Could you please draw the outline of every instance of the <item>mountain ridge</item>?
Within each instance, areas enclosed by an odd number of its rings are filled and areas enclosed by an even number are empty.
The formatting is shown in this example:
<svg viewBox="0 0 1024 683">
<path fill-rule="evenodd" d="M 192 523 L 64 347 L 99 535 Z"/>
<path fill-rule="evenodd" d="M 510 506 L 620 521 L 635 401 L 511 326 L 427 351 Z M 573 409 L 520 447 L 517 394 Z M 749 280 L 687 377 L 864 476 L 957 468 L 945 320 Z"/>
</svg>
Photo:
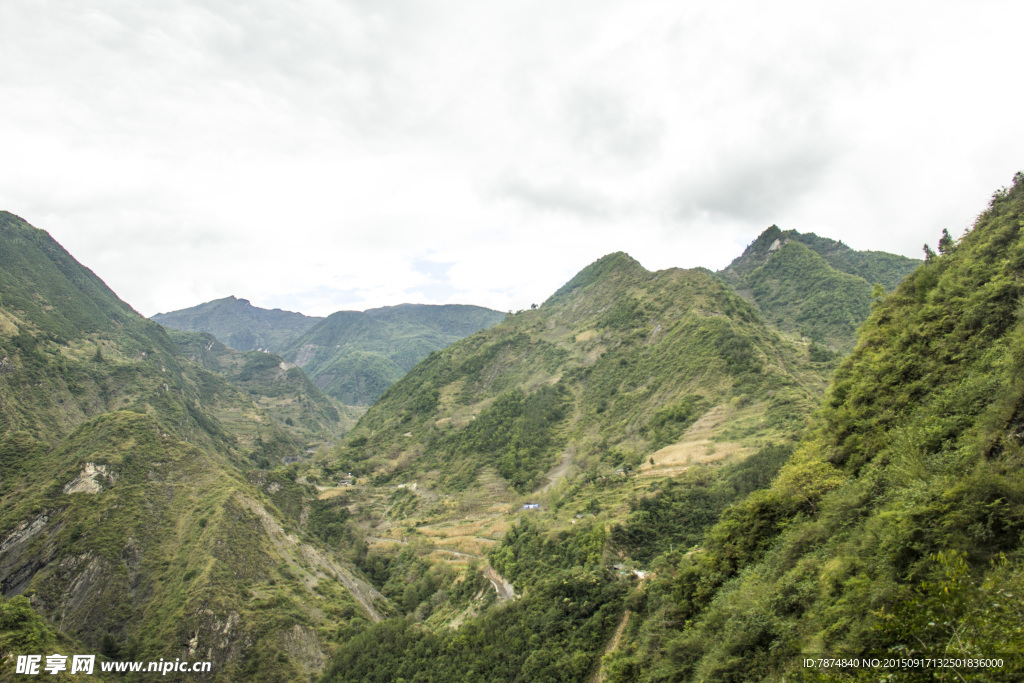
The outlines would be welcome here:
<svg viewBox="0 0 1024 683">
<path fill-rule="evenodd" d="M 347 443 L 366 440 L 360 451 L 345 455 L 346 468 L 366 471 L 361 455 L 399 450 L 398 461 L 411 457 L 422 480 L 424 466 L 441 465 L 449 449 L 469 457 L 474 449 L 502 451 L 480 428 L 499 429 L 499 414 L 523 425 L 517 437 L 530 455 L 492 463 L 521 492 L 539 484 L 541 463 L 554 464 L 552 448 L 604 452 L 605 466 L 627 463 L 637 468 L 661 437 L 652 420 L 665 427 L 676 421 L 676 433 L 709 409 L 735 398 L 740 410 L 762 410 L 785 423 L 783 404 L 807 402 L 825 386 L 820 364 L 798 380 L 790 368 L 805 362 L 807 347 L 784 340 L 766 326 L 752 307 L 705 269 L 648 271 L 626 254 L 616 252 L 587 266 L 536 310 L 523 311 L 492 327 L 436 352 L 388 390 L 353 429 Z M 765 382 L 774 386 L 777 396 L 756 409 L 748 407 L 749 397 Z M 614 436 L 600 428 L 600 423 L 623 424 L 628 426 Z M 545 423 L 544 410 L 555 416 L 568 415 L 569 422 Z M 474 474 L 468 470 L 455 478 L 464 486 Z M 541 443 L 532 438 L 550 432 L 552 440 Z M 485 439 L 472 444 L 459 442 L 463 432 L 468 440 Z M 385 461 L 369 458 L 380 467 Z"/>
<path fill-rule="evenodd" d="M 978 496 L 961 487 L 956 511 L 1010 552 L 1019 496 L 1007 469 L 1019 455 L 1020 403 L 983 372 L 1020 366 L 1017 356 L 985 356 L 1011 349 L 1020 258 L 965 284 L 950 264 L 1013 242 L 1013 215 L 959 243 L 948 242 L 891 295 L 870 295 L 864 277 L 838 269 L 806 242 L 770 234 L 744 264 L 742 297 L 724 277 L 704 269 L 648 271 L 626 253 L 614 252 L 585 267 L 536 309 L 523 311 L 429 354 L 386 390 L 338 446 L 327 443 L 336 405 L 281 355 L 229 350 L 209 334 L 168 331 L 126 313 L 119 326 L 88 318 L 113 300 L 82 308 L 88 328 L 46 313 L 75 297 L 14 282 L 15 310 L 0 293 L 0 353 L 9 365 L 0 374 L 0 585 L 31 598 L 31 607 L 90 648 L 121 658 L 210 656 L 221 680 L 392 679 L 398 674 L 438 680 L 455 670 L 489 680 L 515 676 L 576 680 L 748 679 L 785 672 L 793 643 L 855 648 L 866 630 L 856 615 L 885 607 L 926 643 L 928 603 L 910 584 L 941 575 L 922 556 L 942 533 L 971 549 L 936 489 L 919 499 L 924 486 L 960 461 L 946 453 L 962 423 L 968 440 L 1008 467 L 966 474 Z M 785 322 L 835 325 L 849 301 L 868 306 L 865 337 L 845 362 Z M 887 507 L 871 528 L 908 539 L 902 551 L 851 534 L 877 507 L 891 479 L 917 517 L 903 518 Z M 924 421 L 910 409 L 934 384 L 966 380 L 937 403 L 952 426 Z M 957 410 L 991 394 L 1000 405 L 977 412 L 1011 431 L 993 440 L 989 426 L 958 421 Z M 862 600 L 872 588 L 851 547 L 877 558 L 880 603 Z M 378 320 L 349 313 L 333 320 L 372 339 Z M 1004 567 L 985 576 L 1012 593 L 1020 588 Z M 891 550 L 911 574 L 897 579 L 884 565 Z M 956 358 L 973 365 L 962 376 L 939 366 Z M 836 315 L 818 298 L 839 286 Z M 932 516 L 943 521 L 916 534 L 909 526 Z M 1016 188 L 993 206 L 1020 205 Z M 956 316 L 937 315 L 950 301 L 964 309 Z M 412 305 L 387 311 L 398 318 L 418 312 Z M 502 598 L 490 582 L 513 586 Z M 975 567 L 992 553 L 966 557 Z M 809 543 L 829 552 L 801 554 Z M 337 338 L 324 329 L 318 347 Z M 909 531 L 891 533 L 894 518 Z"/>
<path fill-rule="evenodd" d="M 232 295 L 184 309 L 154 315 L 150 319 L 167 327 L 184 331 L 205 332 L 211 333 L 223 343 L 240 351 L 263 350 L 279 353 L 300 335 L 324 319 L 280 309 L 265 309 L 253 306 L 249 300 L 237 298 Z"/>
<path fill-rule="evenodd" d="M 717 275 L 756 306 L 767 319 L 782 330 L 805 337 L 835 352 L 848 353 L 854 348 L 857 327 L 868 317 L 875 283 L 887 290 L 891 290 L 921 262 L 879 251 L 856 252 L 842 242 L 820 237 L 813 233 L 800 233 L 794 230 L 784 231 L 773 225 L 761 233 L 744 251 Z"/>
<path fill-rule="evenodd" d="M 503 318 L 505 314 L 482 307 L 459 304 L 432 305 L 422 304 L 402 304 L 359 311 L 338 311 L 326 317 L 312 317 L 286 311 L 261 309 L 232 296 L 178 311 L 153 316 L 152 320 L 175 329 L 210 333 L 227 346 L 241 350 L 265 350 L 279 355 L 303 369 L 318 388 L 347 405 L 367 406 L 425 355 Z"/>
<path fill-rule="evenodd" d="M 774 481 L 728 510 L 691 552 L 665 560 L 666 575 L 650 585 L 649 593 L 667 598 L 647 605 L 629 631 L 610 681 L 778 679 L 808 674 L 800 659 L 815 651 L 846 657 L 885 656 L 960 658 L 989 650 L 1007 653 L 1005 661 L 985 671 L 948 671 L 950 679 L 1018 680 L 1024 670 L 1024 642 L 1014 625 L 1024 618 L 1021 461 L 1024 414 L 1021 300 L 1024 296 L 1020 277 L 1024 260 L 1024 173 L 1016 174 L 1012 188 L 997 191 L 971 230 L 957 241 L 944 232 L 938 249 L 889 295 L 876 299 L 853 353 L 840 364 L 821 409 Z M 818 680 L 861 680 L 863 670 L 814 671 Z M 656 632 L 640 625 L 674 621 L 669 631 Z M 933 678 L 933 673 L 898 672 L 891 666 L 888 674 Z"/>
<path fill-rule="evenodd" d="M 0 213 L 0 564 L 4 616 L 24 607 L 24 596 L 31 608 L 86 649 L 114 659 L 206 659 L 214 663 L 216 680 L 247 680 L 258 670 L 260 680 L 304 680 L 317 673 L 330 651 L 324 632 L 341 618 L 347 623 L 380 619 L 392 608 L 353 568 L 359 545 L 330 545 L 304 527 L 303 510 L 311 507 L 338 520 L 340 513 L 317 504 L 315 486 L 295 480 L 283 463 L 305 458 L 306 434 L 288 421 L 300 421 L 305 404 L 275 418 L 276 406 L 261 406 L 248 391 L 190 361 L 163 327 L 138 315 L 46 233 Z M 238 362 L 241 373 L 249 370 L 248 389 L 314 394 L 301 377 L 290 378 L 268 354 L 254 353 Z M 307 429 L 315 431 L 333 408 L 321 402 Z M 5 637 L 0 677 L 12 661 Z M 269 358 L 274 368 L 258 365 Z"/>
<path fill-rule="evenodd" d="M 365 406 L 371 404 L 389 387 L 431 352 L 441 349 L 466 335 L 491 325 L 504 318 L 505 314 L 478 306 L 455 304 L 439 305 L 402 304 L 363 311 L 340 311 L 330 315 L 294 341 L 281 355 L 301 367 L 321 390 L 347 404 Z"/>
</svg>

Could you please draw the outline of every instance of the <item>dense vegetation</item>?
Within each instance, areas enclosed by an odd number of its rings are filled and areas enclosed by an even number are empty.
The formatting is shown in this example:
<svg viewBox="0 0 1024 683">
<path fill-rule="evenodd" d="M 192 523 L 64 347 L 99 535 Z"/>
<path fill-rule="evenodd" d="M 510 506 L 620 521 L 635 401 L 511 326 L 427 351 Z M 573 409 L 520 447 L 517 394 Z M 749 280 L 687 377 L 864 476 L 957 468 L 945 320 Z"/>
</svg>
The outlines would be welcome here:
<svg viewBox="0 0 1024 683">
<path fill-rule="evenodd" d="M 529 396 L 516 389 L 501 395 L 463 430 L 448 432 L 430 444 L 425 457 L 428 462 L 431 455 L 440 453 L 458 458 L 458 466 L 448 470 L 448 484 L 463 488 L 472 482 L 479 470 L 486 465 L 493 465 L 515 490 L 525 493 L 536 488 L 542 475 L 552 464 L 550 454 L 557 446 L 555 430 L 566 414 L 569 392 L 561 385 L 543 387 Z"/>
<path fill-rule="evenodd" d="M 464 305 L 422 305 L 405 304 L 362 311 L 343 311 L 332 314 L 293 342 L 281 355 L 298 364 L 323 391 L 349 405 L 369 405 L 414 366 L 430 353 L 502 320 L 506 314 L 486 308 Z"/>
<path fill-rule="evenodd" d="M 316 489 L 296 481 L 295 470 L 282 465 L 301 456 L 308 436 L 294 423 L 311 409 L 305 429 L 313 432 L 319 423 L 338 423 L 336 410 L 313 395 L 306 379 L 267 365 L 264 354 L 224 356 L 231 368 L 216 375 L 193 363 L 161 327 L 135 313 L 48 236 L 7 213 L 0 214 L 0 532 L 0 585 L 5 596 L 20 596 L 1 604 L 3 656 L 74 639 L 79 652 L 93 652 L 116 658 L 212 659 L 218 680 L 297 680 L 318 670 L 326 657 L 324 645 L 336 622 L 379 618 L 373 589 L 359 579 L 336 542 L 298 531 Z M 293 400 L 301 394 L 313 402 L 285 414 L 283 406 L 260 406 L 260 399 Z M 50 626 L 27 614 L 27 605 Z"/>
<path fill-rule="evenodd" d="M 785 244 L 767 263 L 752 272 L 748 280 L 755 299 L 780 327 L 793 327 L 803 335 L 817 342 L 839 346 L 843 340 L 853 340 L 858 326 L 869 315 L 872 288 L 864 278 L 836 271 L 820 255 L 796 241 Z"/>
<path fill-rule="evenodd" d="M 1024 612 L 1020 591 L 1024 488 L 1020 475 L 1024 406 L 1024 322 L 1020 318 L 1024 256 L 1024 175 L 1018 174 L 1012 188 L 998 192 L 973 229 L 956 242 L 944 234 L 938 251 L 894 292 L 877 303 L 854 352 L 841 366 L 817 422 L 770 488 L 757 491 L 726 510 L 704 537 L 697 552 L 686 554 L 672 574 L 660 577 L 651 592 L 671 599 L 647 605 L 645 618 L 631 629 L 632 641 L 617 658 L 615 680 L 751 680 L 798 671 L 800 653 L 863 654 L 963 657 L 1005 656 L 1001 671 L 947 671 L 949 679 L 1015 680 L 1023 673 L 1021 629 L 1012 627 Z M 666 633 L 655 625 L 667 620 L 679 625 Z"/>
<path fill-rule="evenodd" d="M 728 431 L 717 432 L 714 438 L 755 449 L 768 439 L 793 437 L 816 404 L 833 360 L 812 361 L 806 346 L 785 340 L 765 324 L 752 307 L 705 270 L 648 272 L 626 254 L 613 254 L 590 265 L 536 310 L 525 311 L 430 356 L 389 389 L 360 421 L 336 456 L 347 471 L 379 473 L 376 481 L 431 481 L 449 491 L 467 490 L 491 466 L 513 491 L 527 493 L 552 480 L 548 473 L 557 465 L 593 477 L 637 469 L 656 451 L 674 443 L 710 409 L 732 417 Z"/>
<path fill-rule="evenodd" d="M 587 681 L 596 669 L 603 648 L 618 619 L 629 584 L 602 566 L 603 530 L 600 526 L 560 533 L 542 541 L 538 533 L 544 531 L 527 521 L 512 529 L 492 558 L 495 566 L 515 577 L 517 585 L 525 589 L 520 599 L 490 609 L 464 622 L 457 631 L 445 629 L 435 633 L 422 627 L 413 618 L 389 620 L 364 631 L 345 644 L 334 659 L 323 680 L 328 681 L 498 681 L 529 680 Z"/>
<path fill-rule="evenodd" d="M 719 274 L 728 283 L 751 298 L 769 321 L 781 329 L 797 333 L 833 350 L 848 352 L 853 348 L 858 327 L 868 315 L 874 285 L 879 284 L 886 290 L 891 290 L 921 262 L 884 252 L 856 251 L 844 244 L 810 233 L 804 234 L 791 230 L 785 232 L 773 225 L 761 234 L 744 252 Z"/>
<path fill-rule="evenodd" d="M 269 310 L 253 306 L 248 300 L 231 296 L 173 312 L 156 314 L 151 319 L 167 328 L 184 331 L 210 333 L 224 344 L 240 351 L 263 350 L 279 354 L 301 335 L 322 320 L 323 318 L 277 309 Z"/>
<path fill-rule="evenodd" d="M 787 446 L 769 444 L 744 460 L 727 465 L 718 470 L 696 468 L 689 470 L 679 477 L 657 484 L 653 494 L 630 501 L 630 513 L 622 524 L 616 524 L 612 529 L 611 539 L 614 545 L 623 549 L 634 559 L 646 564 L 658 555 L 678 549 L 685 550 L 697 544 L 726 508 L 756 490 L 766 487 L 793 451 Z"/>
</svg>

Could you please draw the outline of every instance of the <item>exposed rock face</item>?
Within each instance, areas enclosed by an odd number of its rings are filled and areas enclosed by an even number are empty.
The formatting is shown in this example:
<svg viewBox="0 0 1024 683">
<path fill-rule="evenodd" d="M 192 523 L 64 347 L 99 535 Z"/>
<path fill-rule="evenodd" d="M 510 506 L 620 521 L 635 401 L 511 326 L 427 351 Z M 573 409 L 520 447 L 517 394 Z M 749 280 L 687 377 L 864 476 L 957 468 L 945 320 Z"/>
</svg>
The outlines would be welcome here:
<svg viewBox="0 0 1024 683">
<path fill-rule="evenodd" d="M 41 531 L 46 524 L 49 518 L 47 514 L 42 514 L 34 519 L 20 524 L 0 543 L 0 556 L 25 544 Z"/>
<path fill-rule="evenodd" d="M 307 626 L 301 626 L 297 624 L 292 627 L 292 630 L 284 635 L 283 640 L 284 648 L 292 662 L 298 664 L 303 671 L 312 678 L 322 670 L 327 660 L 327 656 L 321 648 L 315 631 Z"/>
<path fill-rule="evenodd" d="M 94 494 L 99 493 L 102 489 L 102 484 L 96 479 L 103 476 L 112 482 L 117 477 L 110 472 L 106 466 L 89 462 L 85 464 L 81 473 L 73 480 L 64 486 L 63 490 L 65 494 L 78 493 L 87 493 Z"/>
<path fill-rule="evenodd" d="M 305 344 L 295 353 L 295 364 L 300 367 L 304 367 L 308 363 L 315 357 L 318 346 L 314 344 Z"/>
</svg>

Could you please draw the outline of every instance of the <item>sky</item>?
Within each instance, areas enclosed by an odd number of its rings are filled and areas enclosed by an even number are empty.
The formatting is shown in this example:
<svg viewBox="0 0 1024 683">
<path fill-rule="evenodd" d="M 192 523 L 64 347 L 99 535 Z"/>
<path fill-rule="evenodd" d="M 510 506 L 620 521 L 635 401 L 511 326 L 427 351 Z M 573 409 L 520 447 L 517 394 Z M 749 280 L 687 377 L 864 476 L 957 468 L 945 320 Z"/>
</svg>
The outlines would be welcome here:
<svg viewBox="0 0 1024 683">
<path fill-rule="evenodd" d="M 539 303 L 587 264 L 612 251 L 626 251 L 648 268 L 724 267 L 769 225 L 841 239 L 850 246 L 920 257 L 923 243 L 935 244 L 943 227 L 958 236 L 1024 165 L 1024 94 L 1020 82 L 1019 26 L 1024 25 L 1024 2 L 788 2 L 551 0 L 295 0 L 285 3 L 262 0 L 1 0 L 0 5 L 0 206 L 48 232 L 138 311 L 148 316 L 235 294 L 265 308 L 279 307 L 312 315 L 402 303 L 466 303 L 513 311 Z"/>
</svg>

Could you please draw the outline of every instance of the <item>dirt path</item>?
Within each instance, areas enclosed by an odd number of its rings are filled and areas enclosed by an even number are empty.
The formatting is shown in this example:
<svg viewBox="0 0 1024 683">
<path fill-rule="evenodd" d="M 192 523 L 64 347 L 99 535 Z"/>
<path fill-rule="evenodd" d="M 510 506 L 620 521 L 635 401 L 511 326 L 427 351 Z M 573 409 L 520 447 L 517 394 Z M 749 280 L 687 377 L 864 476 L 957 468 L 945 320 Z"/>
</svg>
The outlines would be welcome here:
<svg viewBox="0 0 1024 683">
<path fill-rule="evenodd" d="M 499 602 L 505 602 L 516 598 L 514 587 L 492 567 L 489 564 L 484 567 L 483 572 L 485 576 L 492 584 L 498 596 Z"/>
<path fill-rule="evenodd" d="M 547 482 L 541 487 L 540 492 L 548 491 L 551 488 L 560 480 L 564 478 L 567 474 L 572 462 L 573 454 L 568 448 L 562 455 L 558 464 L 546 474 Z"/>
<path fill-rule="evenodd" d="M 602 683 L 605 679 L 605 673 L 603 667 L 603 657 L 609 654 L 617 649 L 629 620 L 631 615 L 631 611 L 626 609 L 609 642 L 602 655 L 602 660 L 599 662 L 598 667 L 591 679 L 591 683 Z"/>
</svg>

